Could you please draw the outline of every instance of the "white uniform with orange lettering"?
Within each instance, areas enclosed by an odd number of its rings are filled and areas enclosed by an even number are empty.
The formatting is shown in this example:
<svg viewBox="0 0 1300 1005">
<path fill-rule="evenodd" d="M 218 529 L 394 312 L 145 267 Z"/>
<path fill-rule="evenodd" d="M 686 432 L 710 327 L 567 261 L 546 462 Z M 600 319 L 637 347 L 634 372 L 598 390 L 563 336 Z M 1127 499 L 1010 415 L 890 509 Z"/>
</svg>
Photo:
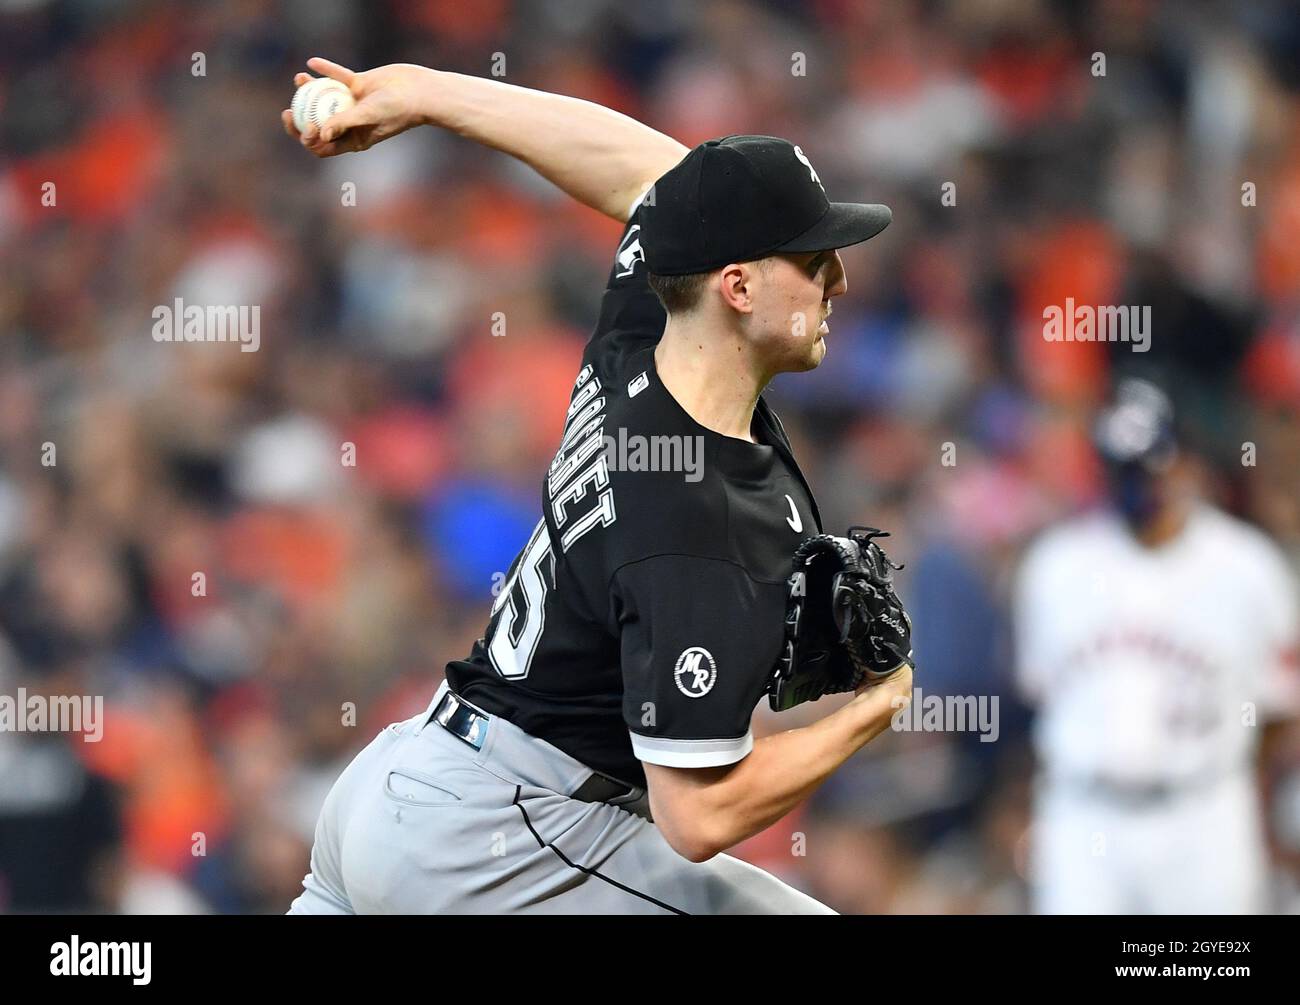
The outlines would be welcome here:
<svg viewBox="0 0 1300 1005">
<path fill-rule="evenodd" d="M 1110 513 L 1087 516 L 1051 529 L 1030 547 L 1018 575 L 1015 609 L 1020 683 L 1038 711 L 1035 740 L 1040 766 L 1035 805 L 1032 878 L 1035 907 L 1040 913 L 1248 913 L 1267 910 L 1265 845 L 1252 767 L 1259 729 L 1267 720 L 1294 714 L 1298 703 L 1296 675 L 1297 596 L 1293 574 L 1277 547 L 1259 530 L 1203 504 L 1176 538 L 1158 548 L 1145 548 Z"/>
</svg>

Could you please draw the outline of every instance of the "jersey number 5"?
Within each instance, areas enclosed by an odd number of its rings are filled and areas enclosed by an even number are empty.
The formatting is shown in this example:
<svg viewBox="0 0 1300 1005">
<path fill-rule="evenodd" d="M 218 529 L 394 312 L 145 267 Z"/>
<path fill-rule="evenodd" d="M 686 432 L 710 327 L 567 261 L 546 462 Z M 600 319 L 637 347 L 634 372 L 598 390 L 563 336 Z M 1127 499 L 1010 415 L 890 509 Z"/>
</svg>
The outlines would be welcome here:
<svg viewBox="0 0 1300 1005">
<path fill-rule="evenodd" d="M 521 679 L 527 677 L 544 627 L 545 599 L 549 584 L 547 576 L 553 573 L 553 557 L 544 521 L 540 521 L 525 548 L 517 559 L 493 604 L 488 632 L 487 654 L 493 667 L 506 679 Z M 544 571 L 549 559 L 551 568 Z"/>
</svg>

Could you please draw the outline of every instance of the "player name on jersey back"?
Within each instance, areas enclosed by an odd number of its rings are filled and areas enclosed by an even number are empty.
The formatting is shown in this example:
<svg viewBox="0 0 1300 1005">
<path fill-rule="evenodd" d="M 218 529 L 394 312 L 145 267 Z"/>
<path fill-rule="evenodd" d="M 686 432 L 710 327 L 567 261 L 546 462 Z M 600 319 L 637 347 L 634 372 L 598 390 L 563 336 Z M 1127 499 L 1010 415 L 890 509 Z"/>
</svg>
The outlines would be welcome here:
<svg viewBox="0 0 1300 1005">
<path fill-rule="evenodd" d="M 567 552 L 574 542 L 596 526 L 610 526 L 617 517 L 613 492 L 610 486 L 609 458 L 604 431 L 606 396 L 602 395 L 602 383 L 589 362 L 581 371 L 575 382 L 575 392 L 569 407 L 561 445 L 549 469 L 546 484 L 551 516 L 559 533 L 562 550 Z"/>
</svg>

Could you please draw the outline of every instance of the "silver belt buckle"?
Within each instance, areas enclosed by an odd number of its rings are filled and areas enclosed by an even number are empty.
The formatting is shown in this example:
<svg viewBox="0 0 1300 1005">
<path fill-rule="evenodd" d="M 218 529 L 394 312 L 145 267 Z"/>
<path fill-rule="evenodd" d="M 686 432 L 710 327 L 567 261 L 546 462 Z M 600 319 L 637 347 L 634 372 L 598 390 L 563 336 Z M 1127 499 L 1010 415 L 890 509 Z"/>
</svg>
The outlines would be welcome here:
<svg viewBox="0 0 1300 1005">
<path fill-rule="evenodd" d="M 489 718 L 449 690 L 433 714 L 434 720 L 458 738 L 475 749 L 480 751 L 485 740 L 489 722 Z"/>
</svg>

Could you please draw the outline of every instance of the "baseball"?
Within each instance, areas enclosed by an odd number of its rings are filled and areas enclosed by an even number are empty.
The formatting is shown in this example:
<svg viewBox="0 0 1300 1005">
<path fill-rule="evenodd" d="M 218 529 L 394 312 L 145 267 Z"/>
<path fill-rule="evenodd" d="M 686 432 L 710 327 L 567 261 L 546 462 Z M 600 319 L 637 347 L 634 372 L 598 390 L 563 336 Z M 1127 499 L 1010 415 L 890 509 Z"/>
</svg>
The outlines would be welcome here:
<svg viewBox="0 0 1300 1005">
<path fill-rule="evenodd" d="M 294 124 L 299 132 L 304 132 L 309 122 L 319 129 L 335 114 L 352 106 L 355 102 L 348 88 L 341 82 L 328 78 L 316 78 L 305 83 L 296 90 L 291 106 Z"/>
</svg>

